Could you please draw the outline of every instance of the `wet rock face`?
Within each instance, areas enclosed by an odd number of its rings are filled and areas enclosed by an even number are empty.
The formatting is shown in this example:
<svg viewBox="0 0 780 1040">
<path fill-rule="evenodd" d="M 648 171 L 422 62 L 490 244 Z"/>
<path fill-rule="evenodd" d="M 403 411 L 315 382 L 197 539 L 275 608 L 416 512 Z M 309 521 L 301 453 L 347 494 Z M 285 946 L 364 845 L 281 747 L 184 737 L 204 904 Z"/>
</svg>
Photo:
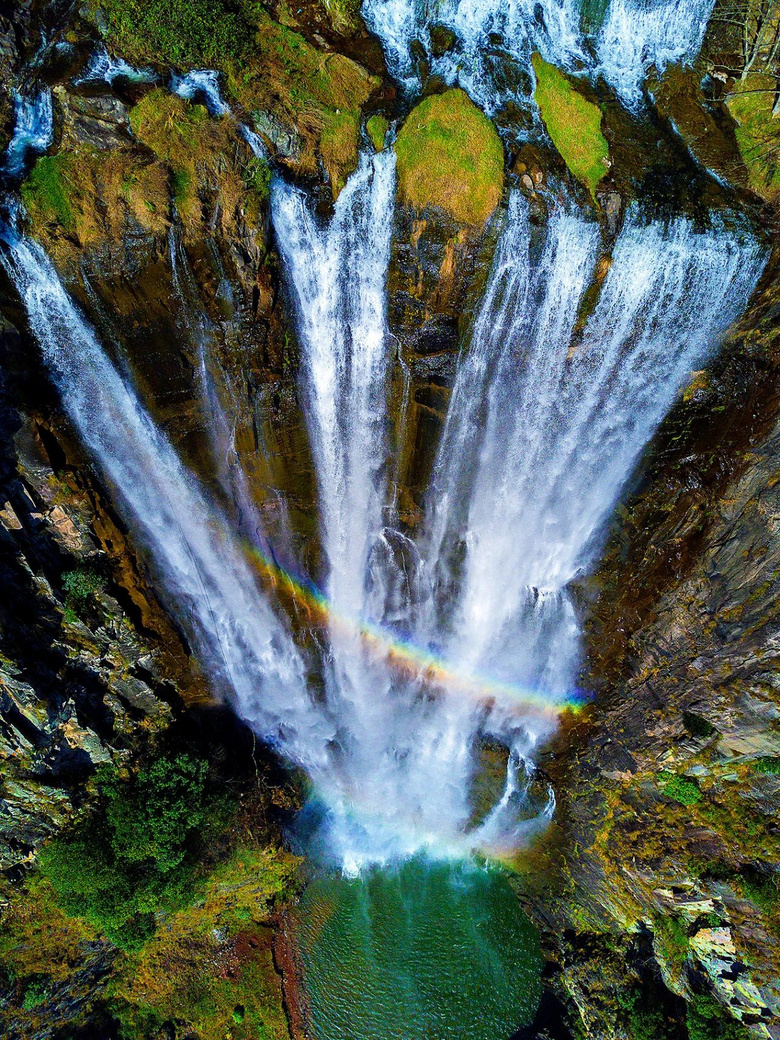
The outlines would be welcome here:
<svg viewBox="0 0 780 1040">
<path fill-rule="evenodd" d="M 767 279 L 763 295 L 711 370 L 696 377 L 658 436 L 639 489 L 615 520 L 611 542 L 596 578 L 581 590 L 589 606 L 588 653 L 598 692 L 592 723 L 569 735 L 568 747 L 552 758 L 561 808 L 547 848 L 565 887 L 541 901 L 552 934 L 568 927 L 609 935 L 644 927 L 653 935 L 653 955 L 670 989 L 690 999 L 708 989 L 758 1036 L 777 1036 L 780 1011 L 778 948 L 780 844 L 776 821 L 780 760 L 777 634 L 778 617 L 780 436 L 776 375 L 778 360 L 776 269 Z M 577 1000 L 589 1010 L 593 996 L 586 991 Z"/>
<path fill-rule="evenodd" d="M 24 350 L 17 332 L 7 325 L 0 335 L 2 454 L 0 458 L 0 680 L 0 756 L 3 778 L 0 788 L 0 871 L 14 870 L 29 861 L 44 839 L 59 828 L 85 797 L 85 785 L 99 764 L 120 764 L 149 735 L 168 724 L 182 699 L 198 696 L 202 686 L 179 639 L 155 601 L 122 532 L 102 502 L 79 453 L 49 420 L 20 413 L 14 405 L 30 392 L 22 376 Z"/>
</svg>

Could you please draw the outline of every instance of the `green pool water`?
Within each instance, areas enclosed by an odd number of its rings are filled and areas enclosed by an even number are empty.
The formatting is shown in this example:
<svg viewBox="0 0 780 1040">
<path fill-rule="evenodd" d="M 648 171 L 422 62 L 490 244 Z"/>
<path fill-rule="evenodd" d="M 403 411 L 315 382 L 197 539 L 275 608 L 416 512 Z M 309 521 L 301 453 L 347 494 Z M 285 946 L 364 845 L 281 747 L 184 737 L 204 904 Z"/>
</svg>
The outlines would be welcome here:
<svg viewBox="0 0 780 1040">
<path fill-rule="evenodd" d="M 295 928 L 303 969 L 303 981 L 315 1040 L 507 1040 L 519 1027 L 532 1021 L 539 1000 L 541 960 L 536 933 L 521 911 L 516 895 L 503 873 L 470 866 L 414 860 L 394 870 L 376 870 L 360 878 L 328 877 L 311 883 L 296 913 Z"/>
</svg>

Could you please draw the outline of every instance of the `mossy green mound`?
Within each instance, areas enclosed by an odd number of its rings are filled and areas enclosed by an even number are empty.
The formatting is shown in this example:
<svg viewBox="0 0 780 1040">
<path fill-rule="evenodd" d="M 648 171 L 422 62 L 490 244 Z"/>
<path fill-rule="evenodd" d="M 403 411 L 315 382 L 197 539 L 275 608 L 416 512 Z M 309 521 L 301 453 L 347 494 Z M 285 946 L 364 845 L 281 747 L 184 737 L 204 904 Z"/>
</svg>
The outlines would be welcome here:
<svg viewBox="0 0 780 1040">
<path fill-rule="evenodd" d="M 537 80 L 535 99 L 548 133 L 559 153 L 574 176 L 589 188 L 591 195 L 595 194 L 596 187 L 607 171 L 609 154 L 608 144 L 601 130 L 601 112 L 598 106 L 588 101 L 573 88 L 569 81 L 556 67 L 545 62 L 538 54 L 534 54 L 532 61 Z"/>
<path fill-rule="evenodd" d="M 398 189 L 401 200 L 419 210 L 430 206 L 439 207 L 464 224 L 479 226 L 484 224 L 498 205 L 504 184 L 504 160 L 502 144 L 492 123 L 470 100 L 463 90 L 453 89 L 443 94 L 426 98 L 410 113 L 396 140 Z"/>
</svg>

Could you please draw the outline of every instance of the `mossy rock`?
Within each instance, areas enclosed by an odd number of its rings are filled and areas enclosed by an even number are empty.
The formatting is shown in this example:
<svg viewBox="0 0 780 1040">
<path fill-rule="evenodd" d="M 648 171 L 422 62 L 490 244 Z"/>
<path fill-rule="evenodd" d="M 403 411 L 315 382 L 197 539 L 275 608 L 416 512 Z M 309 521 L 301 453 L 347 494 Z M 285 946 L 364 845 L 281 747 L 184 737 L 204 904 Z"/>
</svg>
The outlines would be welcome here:
<svg viewBox="0 0 780 1040">
<path fill-rule="evenodd" d="M 454 89 L 425 99 L 409 115 L 398 136 L 395 147 L 397 157 L 398 191 L 401 201 L 420 211 L 430 206 L 443 209 L 462 224 L 482 227 L 497 207 L 504 186 L 504 162 L 503 147 L 493 124 L 471 101 L 462 89 Z"/>
<path fill-rule="evenodd" d="M 531 58 L 537 82 L 534 96 L 549 136 L 572 174 L 586 186 L 594 198 L 597 185 L 609 169 L 609 147 L 601 129 L 602 114 L 598 106 L 588 101 L 576 91 L 567 78 L 554 66 L 544 61 L 537 53 Z"/>
<path fill-rule="evenodd" d="M 368 119 L 366 126 L 367 133 L 376 151 L 378 152 L 383 150 L 386 136 L 389 125 L 388 121 L 382 114 L 375 114 Z"/>
</svg>

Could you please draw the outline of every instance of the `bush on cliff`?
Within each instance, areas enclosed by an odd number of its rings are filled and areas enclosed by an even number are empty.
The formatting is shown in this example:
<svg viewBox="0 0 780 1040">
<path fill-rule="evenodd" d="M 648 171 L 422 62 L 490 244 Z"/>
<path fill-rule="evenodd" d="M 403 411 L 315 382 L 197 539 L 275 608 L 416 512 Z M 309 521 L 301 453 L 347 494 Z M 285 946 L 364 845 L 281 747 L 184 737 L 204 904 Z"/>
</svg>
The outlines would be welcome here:
<svg viewBox="0 0 780 1040">
<path fill-rule="evenodd" d="M 742 1024 L 730 1018 L 722 1005 L 710 996 L 703 994 L 693 996 L 689 1004 L 687 1020 L 688 1040 L 748 1040 L 751 1034 Z"/>
<path fill-rule="evenodd" d="M 114 775 L 105 775 L 98 781 L 102 798 L 98 810 L 68 835 L 57 839 L 43 849 L 40 856 L 42 874 L 54 887 L 65 912 L 85 919 L 122 949 L 133 949 L 143 944 L 155 930 L 155 913 L 181 906 L 194 886 L 199 853 L 207 836 L 224 823 L 227 804 L 223 797 L 210 791 L 206 784 L 207 764 L 185 754 L 158 760 L 129 782 L 122 782 Z"/>
</svg>

